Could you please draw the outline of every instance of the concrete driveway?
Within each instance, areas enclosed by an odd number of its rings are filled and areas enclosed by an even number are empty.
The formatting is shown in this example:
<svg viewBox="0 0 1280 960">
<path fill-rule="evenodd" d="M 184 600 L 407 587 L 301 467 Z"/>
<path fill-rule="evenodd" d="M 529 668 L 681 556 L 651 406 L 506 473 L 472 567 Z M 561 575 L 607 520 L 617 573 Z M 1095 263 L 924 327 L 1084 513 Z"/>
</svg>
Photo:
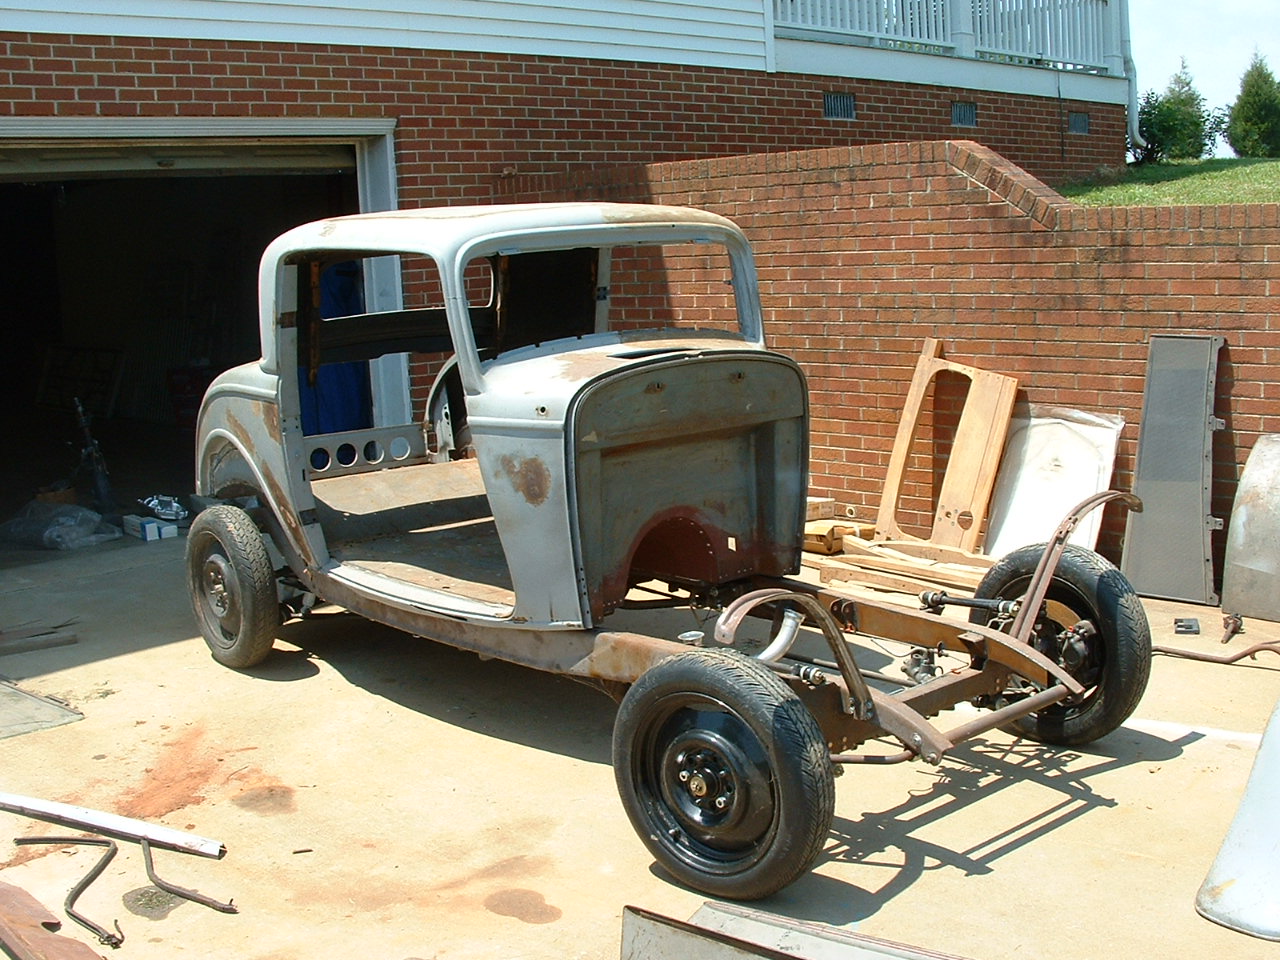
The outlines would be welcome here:
<svg viewBox="0 0 1280 960">
<path fill-rule="evenodd" d="M 118 919 L 127 939 L 118 956 L 141 959 L 221 956 L 253 960 L 349 958 L 616 958 L 622 908 L 629 903 L 684 920 L 706 899 L 663 878 L 630 827 L 618 802 L 608 755 L 614 704 L 586 686 L 420 641 L 334 610 L 285 627 L 276 652 L 261 668 L 240 674 L 215 665 L 196 636 L 183 584 L 182 541 L 127 541 L 73 553 L 0 557 L 0 627 L 75 617 L 78 644 L 0 657 L 0 672 L 27 690 L 64 699 L 84 713 L 84 720 L 0 740 L 0 789 L 145 819 L 221 840 L 230 851 L 221 862 L 159 851 L 155 870 L 165 879 L 238 904 L 236 916 L 154 895 L 137 846 L 130 843 L 80 899 L 78 909 L 102 924 Z M 1280 691 L 1280 657 L 1265 653 L 1257 663 L 1221 666 L 1157 656 L 1148 694 L 1129 725 L 1088 750 L 1053 750 L 995 733 L 961 747 L 937 769 L 921 764 L 851 769 L 837 781 L 837 817 L 824 854 L 814 872 L 759 906 L 780 913 L 972 958 L 1275 957 L 1276 946 L 1207 923 L 1192 902 L 1235 810 L 1262 730 Z M 0 812 L 0 881 L 26 888 L 53 911 L 100 854 L 94 847 L 10 847 L 8 838 L 70 831 Z M 1217 652 L 1280 637 L 1278 625 L 1246 620 L 1247 633 L 1222 648 L 1219 610 L 1149 602 L 1155 641 Z M 1202 635 L 1173 637 L 1172 617 L 1198 616 Z M 89 932 L 67 921 L 63 933 L 97 946 Z"/>
</svg>

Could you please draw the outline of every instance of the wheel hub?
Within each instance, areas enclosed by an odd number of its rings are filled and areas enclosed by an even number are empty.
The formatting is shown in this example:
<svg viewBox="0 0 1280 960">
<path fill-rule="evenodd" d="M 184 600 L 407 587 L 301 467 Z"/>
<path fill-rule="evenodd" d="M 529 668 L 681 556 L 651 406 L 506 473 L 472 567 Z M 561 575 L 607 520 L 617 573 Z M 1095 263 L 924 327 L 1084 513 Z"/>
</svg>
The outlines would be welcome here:
<svg viewBox="0 0 1280 960">
<path fill-rule="evenodd" d="M 227 594 L 225 581 L 220 570 L 213 568 L 206 571 L 206 578 L 205 589 L 211 608 L 220 617 L 225 616 L 230 606 L 230 601 Z"/>
<path fill-rule="evenodd" d="M 210 611 L 224 628 L 238 619 L 238 605 L 236 597 L 237 581 L 225 558 L 220 555 L 215 554 L 206 558 L 202 573 L 204 599 Z"/>
<path fill-rule="evenodd" d="M 716 759 L 709 750 L 679 754 L 675 760 L 679 769 L 677 777 L 684 784 L 694 804 L 701 809 L 718 812 L 726 809 L 730 804 L 735 788 L 731 773 L 725 769 L 716 769 Z"/>
<path fill-rule="evenodd" d="M 669 745 L 661 766 L 663 790 L 671 810 L 683 830 L 713 846 L 728 848 L 748 846 L 757 841 L 772 820 L 774 807 L 769 786 L 769 777 L 758 759 L 723 731 L 693 728 Z"/>
</svg>

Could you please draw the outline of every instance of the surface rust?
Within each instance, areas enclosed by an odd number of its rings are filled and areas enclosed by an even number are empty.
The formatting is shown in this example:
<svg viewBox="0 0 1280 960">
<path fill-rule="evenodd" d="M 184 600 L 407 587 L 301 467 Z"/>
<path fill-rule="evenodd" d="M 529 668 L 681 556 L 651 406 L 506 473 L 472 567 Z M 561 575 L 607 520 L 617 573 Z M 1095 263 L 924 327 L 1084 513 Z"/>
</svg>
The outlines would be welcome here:
<svg viewBox="0 0 1280 960">
<path fill-rule="evenodd" d="M 287 534 L 300 552 L 305 563 L 310 567 L 315 565 L 316 559 L 295 512 L 291 507 L 292 499 L 279 481 L 255 454 L 256 446 L 248 429 L 234 414 L 228 413 L 226 419 L 230 432 L 241 444 L 246 455 L 260 467 L 262 480 L 267 489 L 265 493 L 273 504 L 281 504 L 285 509 L 271 511 L 287 530 Z M 252 406 L 262 414 L 260 418 L 269 434 L 274 429 L 273 439 L 279 444 L 279 425 L 276 419 L 263 413 L 267 405 L 256 400 Z"/>
<path fill-rule="evenodd" d="M 21 960 L 99 960 L 99 954 L 85 944 L 58 934 L 62 923 L 24 889 L 0 882 L 0 947 L 5 955 Z"/>
<path fill-rule="evenodd" d="M 500 463 L 502 469 L 514 487 L 530 505 L 539 506 L 549 498 L 551 486 L 551 472 L 539 457 L 521 459 L 508 455 L 502 457 Z"/>
<path fill-rule="evenodd" d="M 607 354 L 597 353 L 576 352 L 567 355 L 559 359 L 559 378 L 569 382 L 576 382 L 589 379 L 615 369 L 621 365 L 621 360 Z"/>
</svg>

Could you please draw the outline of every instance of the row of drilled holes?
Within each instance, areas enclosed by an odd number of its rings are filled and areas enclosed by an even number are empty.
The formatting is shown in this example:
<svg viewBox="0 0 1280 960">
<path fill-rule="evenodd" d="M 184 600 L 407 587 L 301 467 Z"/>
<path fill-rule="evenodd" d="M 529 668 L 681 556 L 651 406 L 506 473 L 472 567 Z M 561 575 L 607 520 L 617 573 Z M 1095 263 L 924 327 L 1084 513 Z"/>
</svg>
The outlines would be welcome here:
<svg viewBox="0 0 1280 960">
<path fill-rule="evenodd" d="M 310 454 L 310 467 L 317 472 L 327 471 L 335 464 L 341 468 L 351 467 L 361 460 L 372 467 L 378 465 L 389 459 L 395 462 L 400 462 L 409 458 L 413 451 L 410 441 L 403 437 L 394 437 L 386 449 L 379 440 L 368 440 L 358 449 L 355 443 L 347 442 L 341 443 L 332 452 L 326 447 L 315 447 Z"/>
</svg>

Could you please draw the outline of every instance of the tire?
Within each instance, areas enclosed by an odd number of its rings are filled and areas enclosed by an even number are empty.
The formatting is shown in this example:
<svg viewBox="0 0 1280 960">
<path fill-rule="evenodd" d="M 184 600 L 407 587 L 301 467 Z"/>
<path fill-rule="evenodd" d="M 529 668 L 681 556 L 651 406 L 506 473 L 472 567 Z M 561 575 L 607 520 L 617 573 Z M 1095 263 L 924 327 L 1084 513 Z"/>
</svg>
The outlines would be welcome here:
<svg viewBox="0 0 1280 960">
<path fill-rule="evenodd" d="M 796 694 L 762 663 L 734 652 L 696 650 L 666 658 L 642 675 L 622 700 L 613 733 L 613 763 L 620 796 L 634 828 L 660 865 L 682 884 L 714 896 L 745 901 L 768 896 L 795 880 L 811 866 L 828 836 L 834 811 L 834 776 L 828 746 L 817 722 Z"/>
<path fill-rule="evenodd" d="M 260 663 L 272 649 L 276 631 L 281 622 L 273 568 L 260 532 L 247 513 L 235 506 L 219 505 L 204 510 L 194 520 L 188 533 L 186 551 L 188 586 L 196 618 L 214 659 L 226 666 L 240 670 Z"/>
<path fill-rule="evenodd" d="M 1094 742 L 1118 728 L 1134 711 L 1145 690 L 1150 673 L 1151 645 L 1149 626 L 1141 603 L 1128 580 L 1108 560 L 1087 549 L 1068 543 L 1049 587 L 1034 646 L 1064 667 L 1087 688 L 1083 696 L 1018 719 L 1006 727 L 1010 733 L 1053 745 L 1079 746 Z M 975 597 L 1013 599 L 1024 595 L 1045 547 L 1037 544 L 1014 551 L 991 567 L 975 591 Z M 1058 635 L 1081 621 L 1088 621 L 1096 632 L 1076 646 L 1075 654 L 1084 653 L 1075 666 L 1069 666 L 1070 657 L 1064 657 Z M 973 610 L 971 622 L 986 623 L 987 611 Z M 1015 700 L 1015 691 L 1009 690 L 1003 699 Z"/>
</svg>

